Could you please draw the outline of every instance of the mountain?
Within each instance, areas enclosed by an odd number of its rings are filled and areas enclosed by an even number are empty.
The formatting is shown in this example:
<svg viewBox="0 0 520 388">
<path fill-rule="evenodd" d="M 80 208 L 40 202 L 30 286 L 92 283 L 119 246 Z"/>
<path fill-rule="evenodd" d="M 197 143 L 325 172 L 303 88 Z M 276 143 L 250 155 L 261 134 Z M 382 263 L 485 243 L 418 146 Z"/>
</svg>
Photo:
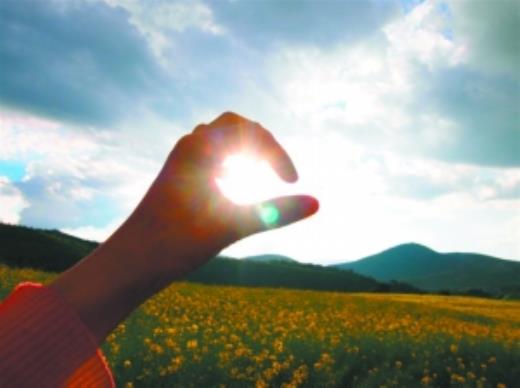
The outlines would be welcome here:
<svg viewBox="0 0 520 388">
<path fill-rule="evenodd" d="M 410 243 L 397 246 L 353 262 L 332 265 L 336 268 L 346 269 L 371 277 L 384 282 L 395 280 L 411 284 L 422 289 L 433 291 L 448 290 L 463 291 L 471 289 L 478 289 L 493 293 L 509 289 L 520 290 L 520 262 L 511 261 L 474 253 L 440 253 L 422 245 L 414 243 Z"/>
<path fill-rule="evenodd" d="M 244 260 L 259 262 L 271 262 L 276 261 L 289 262 L 298 263 L 298 261 L 289 257 L 283 255 L 273 254 L 264 254 L 262 255 L 248 256 L 241 259 Z"/>
<path fill-rule="evenodd" d="M 421 289 L 432 291 L 466 292 L 470 290 L 479 290 L 496 295 L 501 294 L 520 295 L 520 263 L 472 253 L 440 253 L 419 244 L 411 243 L 397 246 L 374 255 L 352 262 L 325 267 L 317 265 L 302 264 L 286 256 L 272 254 L 252 256 L 239 260 L 228 258 L 219 258 L 212 260 L 188 277 L 188 280 L 206 283 L 218 284 L 281 287 L 339 291 L 417 292 Z M 77 238 L 55 230 L 47 230 L 4 224 L 0 223 L 0 262 L 13 267 L 29 267 L 47 271 L 60 272 L 70 267 L 97 247 L 98 243 Z"/>
<path fill-rule="evenodd" d="M 348 271 L 314 265 L 307 265 L 294 262 L 277 261 L 261 262 L 220 257 L 210 261 L 187 277 L 186 280 L 208 284 L 216 284 L 240 286 L 267 287 L 275 287 L 329 291 L 373 291 L 386 290 L 385 286 L 371 278 Z"/>
<path fill-rule="evenodd" d="M 245 286 L 261 286 L 333 291 L 370 291 L 393 292 L 418 292 L 419 290 L 408 285 L 394 282 L 389 284 L 379 282 L 369 277 L 334 268 L 304 264 L 280 255 L 263 255 L 250 257 L 245 260 L 219 257 L 212 260 L 188 276 L 186 280 L 200 283 Z M 13 267 L 28 267 L 56 272 L 60 272 L 71 266 L 98 246 L 96 242 L 86 241 L 55 230 L 45 230 L 12 225 L 0 224 L 0 262 Z"/>
<path fill-rule="evenodd" d="M 30 267 L 47 271 L 60 272 L 70 267 L 97 247 L 98 243 L 88 241 L 68 235 L 57 230 L 45 230 L 15 225 L 11 225 L 0 223 L 0 262 L 14 267 Z"/>
</svg>

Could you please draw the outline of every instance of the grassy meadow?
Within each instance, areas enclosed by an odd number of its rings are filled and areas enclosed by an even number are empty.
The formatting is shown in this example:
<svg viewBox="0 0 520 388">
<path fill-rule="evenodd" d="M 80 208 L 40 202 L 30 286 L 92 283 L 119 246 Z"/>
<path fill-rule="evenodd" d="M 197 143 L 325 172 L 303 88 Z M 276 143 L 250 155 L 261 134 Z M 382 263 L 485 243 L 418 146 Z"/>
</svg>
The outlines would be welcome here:
<svg viewBox="0 0 520 388">
<path fill-rule="evenodd" d="M 332 387 L 340 386 L 383 387 L 455 386 L 460 387 L 520 387 L 520 302 L 449 296 L 382 294 L 355 294 L 259 288 L 244 288 L 177 283 L 173 285 L 143 305 L 111 334 L 103 348 L 120 387 Z M 55 275 L 24 269 L 13 269 L 0 265 L 0 297 L 4 298 L 14 285 L 23 280 L 49 281 Z"/>
</svg>

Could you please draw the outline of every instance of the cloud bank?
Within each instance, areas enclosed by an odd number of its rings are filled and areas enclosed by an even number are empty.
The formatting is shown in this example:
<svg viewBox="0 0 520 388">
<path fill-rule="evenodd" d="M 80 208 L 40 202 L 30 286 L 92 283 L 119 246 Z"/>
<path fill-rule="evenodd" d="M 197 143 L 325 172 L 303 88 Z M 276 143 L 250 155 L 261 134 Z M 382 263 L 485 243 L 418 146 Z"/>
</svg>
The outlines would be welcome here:
<svg viewBox="0 0 520 388">
<path fill-rule="evenodd" d="M 1 220 L 62 229 L 91 238 L 107 236 L 138 202 L 175 141 L 199 122 L 209 121 L 223 111 L 232 109 L 270 128 L 294 157 L 302 179 L 294 190 L 316 194 L 322 203 L 320 214 L 307 222 L 240 242 L 227 253 L 243 255 L 272 251 L 319 263 L 353 259 L 411 239 L 441 250 L 471 250 L 520 259 L 520 244 L 516 241 L 520 224 L 520 121 L 519 4 L 515 1 L 486 2 L 444 1 L 402 2 L 259 2 L 149 1 L 125 0 L 23 1 L 8 0 L 0 2 L 0 191 Z"/>
</svg>

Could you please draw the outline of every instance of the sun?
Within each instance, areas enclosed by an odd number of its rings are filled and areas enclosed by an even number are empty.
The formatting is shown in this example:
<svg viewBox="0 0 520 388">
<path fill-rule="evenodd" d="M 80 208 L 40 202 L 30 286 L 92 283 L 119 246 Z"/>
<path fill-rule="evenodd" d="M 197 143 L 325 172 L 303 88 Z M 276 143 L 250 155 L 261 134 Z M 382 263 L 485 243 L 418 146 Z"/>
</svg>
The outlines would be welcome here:
<svg viewBox="0 0 520 388">
<path fill-rule="evenodd" d="M 267 161 L 259 159 L 247 153 L 240 153 L 228 156 L 223 162 L 221 175 L 216 178 L 216 182 L 223 195 L 237 205 L 245 205 L 257 203 L 287 193 L 287 186 L 274 172 Z"/>
</svg>

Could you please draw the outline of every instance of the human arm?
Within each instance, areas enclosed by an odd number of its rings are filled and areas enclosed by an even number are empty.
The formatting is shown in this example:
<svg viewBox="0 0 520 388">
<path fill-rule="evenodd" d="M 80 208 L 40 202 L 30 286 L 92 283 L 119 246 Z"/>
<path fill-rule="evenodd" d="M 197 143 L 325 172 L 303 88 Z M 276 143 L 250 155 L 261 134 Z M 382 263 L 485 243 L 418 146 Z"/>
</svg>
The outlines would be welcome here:
<svg viewBox="0 0 520 388">
<path fill-rule="evenodd" d="M 144 197 L 132 214 L 110 238 L 91 254 L 56 279 L 50 286 L 70 304 L 99 343 L 130 313 L 143 302 L 175 280 L 180 279 L 216 255 L 224 248 L 234 242 L 255 233 L 286 225 L 311 215 L 319 209 L 317 200 L 308 196 L 295 196 L 276 198 L 262 205 L 237 206 L 222 195 L 214 182 L 225 156 L 244 149 L 268 161 L 281 178 L 292 183 L 297 179 L 297 173 L 289 157 L 269 132 L 259 124 L 232 113 L 225 113 L 209 124 L 197 126 L 192 133 L 183 137 L 172 150 L 164 166 Z M 259 208 L 268 205 L 276 208 L 280 216 L 276 224 L 265 224 L 258 213 Z"/>
</svg>

